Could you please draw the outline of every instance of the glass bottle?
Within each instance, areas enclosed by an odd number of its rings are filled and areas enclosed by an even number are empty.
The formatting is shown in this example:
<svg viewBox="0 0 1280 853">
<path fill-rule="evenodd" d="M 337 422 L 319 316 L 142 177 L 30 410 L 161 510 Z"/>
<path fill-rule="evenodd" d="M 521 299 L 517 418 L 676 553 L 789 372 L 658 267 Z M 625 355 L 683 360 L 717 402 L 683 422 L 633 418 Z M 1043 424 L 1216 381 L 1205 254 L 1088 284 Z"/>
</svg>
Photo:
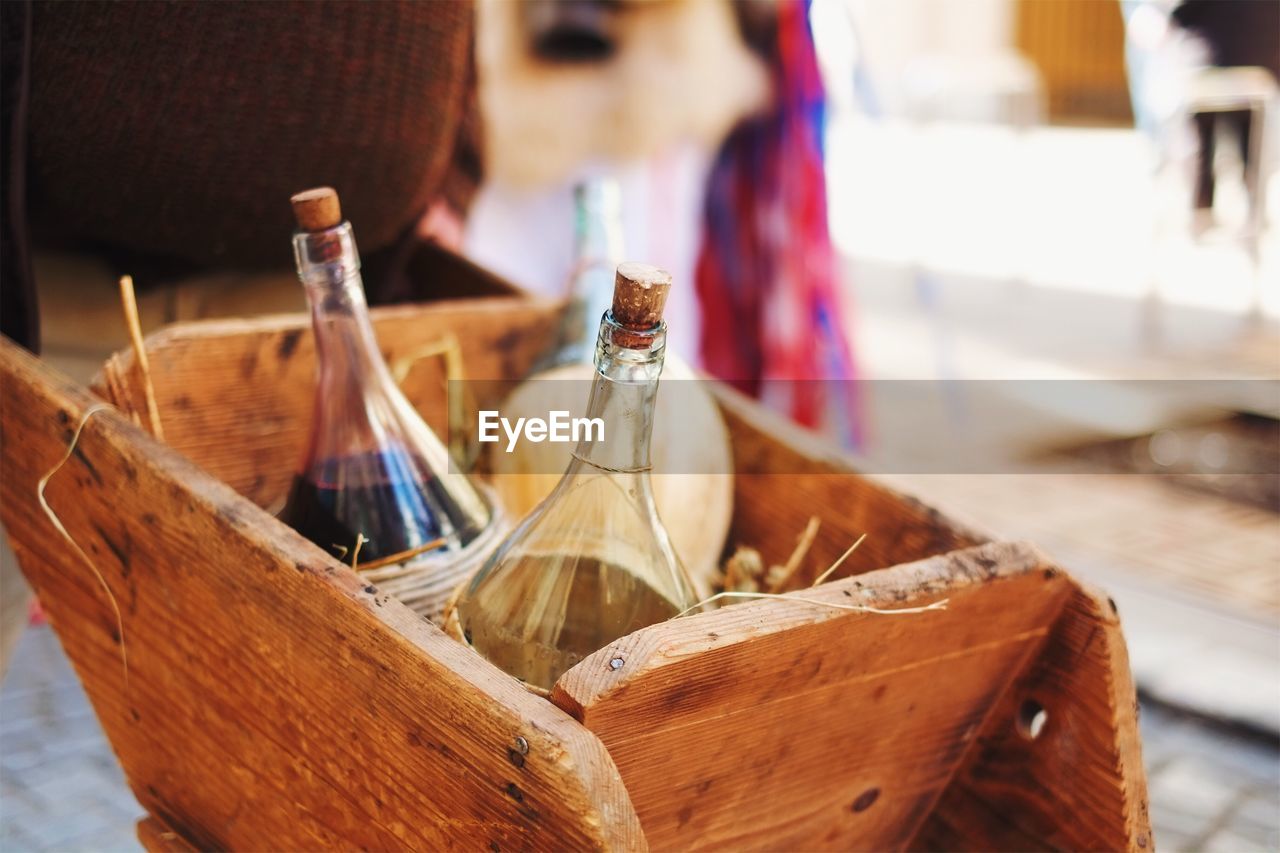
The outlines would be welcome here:
<svg viewBox="0 0 1280 853">
<path fill-rule="evenodd" d="M 524 382 L 515 387 L 502 406 L 503 413 L 511 418 L 544 417 L 551 411 L 565 411 L 576 417 L 584 415 L 585 391 L 595 376 L 595 342 L 600 320 L 611 305 L 616 267 L 622 259 L 621 196 L 617 180 L 597 175 L 574 186 L 574 263 L 568 278 L 568 296 L 552 343 L 535 362 Z M 489 459 L 494 490 L 513 517 L 523 517 L 551 493 L 569 462 L 571 447 L 565 444 L 524 442 L 513 452 L 494 452 Z"/>
<path fill-rule="evenodd" d="M 430 619 L 437 619 L 449 595 L 496 543 L 496 513 L 489 499 L 466 475 L 450 469 L 449 452 L 399 391 L 377 346 L 367 310 L 352 226 L 342 219 L 336 193 L 330 188 L 319 188 L 292 197 L 299 227 L 294 236 L 295 258 L 312 313 L 318 364 L 318 379 L 310 437 L 280 518 L 314 543 L 355 566 L 371 580 Z"/>
<path fill-rule="evenodd" d="M 594 335 L 598 322 L 610 305 L 616 266 L 622 259 L 621 196 L 617 180 L 597 175 L 580 183 L 574 189 L 575 211 L 574 266 L 571 272 L 569 298 L 561 320 L 557 344 L 536 363 L 531 373 L 536 374 L 562 365 L 578 363 L 592 365 L 594 358 Z"/>
<path fill-rule="evenodd" d="M 671 276 L 648 265 L 627 263 L 618 266 L 612 305 L 601 321 L 595 352 L 596 373 L 585 415 L 603 422 L 603 435 L 584 433 L 558 486 L 514 530 L 460 594 L 456 607 L 457 627 L 463 639 L 492 662 L 535 688 L 549 690 L 564 671 L 616 638 L 678 614 L 696 604 L 695 593 L 656 509 L 650 479 L 650 439 L 666 335 L 662 314 Z"/>
<path fill-rule="evenodd" d="M 652 490 L 674 546 L 701 596 L 708 595 L 719 570 L 721 552 L 731 521 L 733 499 L 732 458 L 728 431 L 716 404 L 692 368 L 669 350 L 663 358 L 667 392 L 658 404 L 650 443 L 653 469 Z M 526 380 L 513 390 L 501 407 L 510 419 L 544 417 L 551 411 L 565 411 L 576 417 L 584 415 L 585 389 L 595 378 L 596 331 L 613 298 L 616 268 L 623 251 L 622 193 L 617 179 L 599 174 L 575 186 L 574 264 L 570 277 L 569 295 L 555 342 L 535 364 Z M 495 451 L 488 456 L 493 488 L 512 517 L 522 517 L 552 493 L 570 459 L 570 444 L 521 442 L 513 452 Z"/>
</svg>

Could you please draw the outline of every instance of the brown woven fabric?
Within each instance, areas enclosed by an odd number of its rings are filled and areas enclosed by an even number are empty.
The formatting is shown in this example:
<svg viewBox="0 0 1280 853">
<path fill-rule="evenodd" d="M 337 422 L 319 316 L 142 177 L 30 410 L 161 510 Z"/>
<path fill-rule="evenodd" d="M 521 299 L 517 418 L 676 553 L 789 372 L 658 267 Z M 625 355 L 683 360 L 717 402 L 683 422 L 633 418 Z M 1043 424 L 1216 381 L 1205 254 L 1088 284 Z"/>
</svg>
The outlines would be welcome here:
<svg viewBox="0 0 1280 853">
<path fill-rule="evenodd" d="M 39 325 L 34 290 L 31 285 L 31 268 L 25 214 L 25 123 L 31 15 L 31 4 L 22 2 L 0 3 L 0 152 L 0 186 L 3 190 L 3 203 L 0 207 L 0 331 L 18 343 L 35 352 L 39 351 Z"/>
<path fill-rule="evenodd" d="M 408 228 L 448 177 L 466 104 L 472 9 L 468 2 L 398 3 L 80 3 L 38 3 L 33 6 L 28 125 L 28 207 L 36 240 L 59 237 L 143 255 L 214 267 L 281 266 L 289 264 L 290 193 L 319 183 L 336 187 L 366 253 L 389 245 Z"/>
</svg>

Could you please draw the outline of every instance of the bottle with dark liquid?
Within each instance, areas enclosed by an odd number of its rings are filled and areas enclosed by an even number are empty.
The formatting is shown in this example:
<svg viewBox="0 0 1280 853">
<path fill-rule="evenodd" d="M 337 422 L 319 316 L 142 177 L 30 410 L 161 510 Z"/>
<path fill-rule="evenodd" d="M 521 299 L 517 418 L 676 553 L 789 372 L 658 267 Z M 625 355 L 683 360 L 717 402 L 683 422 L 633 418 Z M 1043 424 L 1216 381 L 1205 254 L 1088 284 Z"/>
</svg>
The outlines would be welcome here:
<svg viewBox="0 0 1280 853">
<path fill-rule="evenodd" d="M 342 220 L 336 193 L 327 187 L 296 194 L 292 200 L 299 225 L 294 237 L 295 259 L 311 308 L 319 369 L 311 436 L 280 518 L 324 549 L 349 562 L 379 586 L 434 621 L 454 588 L 476 567 L 496 542 L 496 513 L 487 496 L 464 474 L 450 470 L 448 451 L 399 391 L 378 349 L 368 315 L 351 224 Z"/>
<path fill-rule="evenodd" d="M 585 415 L 603 422 L 603 436 L 590 432 L 578 443 L 561 481 L 505 541 L 461 593 L 456 605 L 457 629 L 465 641 L 497 665 L 536 688 L 549 690 L 564 671 L 616 638 L 679 614 L 698 602 L 656 509 L 650 478 L 650 439 L 666 334 L 662 315 L 671 276 L 648 265 L 625 263 L 617 268 L 613 304 L 600 323 L 595 356 L 595 375 Z"/>
</svg>

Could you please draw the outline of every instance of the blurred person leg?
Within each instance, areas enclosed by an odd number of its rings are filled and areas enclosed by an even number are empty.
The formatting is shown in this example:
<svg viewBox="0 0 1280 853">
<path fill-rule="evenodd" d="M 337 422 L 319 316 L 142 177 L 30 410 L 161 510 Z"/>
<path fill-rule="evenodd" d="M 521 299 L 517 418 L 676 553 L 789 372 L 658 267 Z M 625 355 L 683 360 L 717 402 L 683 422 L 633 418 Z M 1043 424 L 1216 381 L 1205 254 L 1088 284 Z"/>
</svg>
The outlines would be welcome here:
<svg viewBox="0 0 1280 853">
<path fill-rule="evenodd" d="M 1245 187 L 1251 211 L 1254 206 L 1254 196 L 1260 188 L 1251 179 L 1251 169 L 1255 166 L 1252 134 L 1254 130 L 1254 115 L 1252 110 L 1244 109 L 1225 114 L 1224 123 L 1228 124 L 1236 137 L 1241 168 L 1240 174 Z M 1259 156 L 1262 152 L 1256 152 Z"/>
<path fill-rule="evenodd" d="M 1194 194 L 1194 206 L 1199 217 L 1202 211 L 1210 211 L 1213 206 L 1215 188 L 1214 165 L 1215 148 L 1216 112 L 1197 113 L 1193 117 L 1196 128 L 1198 145 L 1195 187 Z"/>
</svg>

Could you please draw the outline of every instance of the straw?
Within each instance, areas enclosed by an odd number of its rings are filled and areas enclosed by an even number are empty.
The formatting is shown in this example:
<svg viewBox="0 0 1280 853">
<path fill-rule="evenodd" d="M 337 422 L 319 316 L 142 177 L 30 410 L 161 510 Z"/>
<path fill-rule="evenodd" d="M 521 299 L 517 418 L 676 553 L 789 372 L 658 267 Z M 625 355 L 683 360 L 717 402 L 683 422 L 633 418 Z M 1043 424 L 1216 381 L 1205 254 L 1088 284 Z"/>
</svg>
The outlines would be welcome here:
<svg viewBox="0 0 1280 853">
<path fill-rule="evenodd" d="M 832 574 L 836 571 L 839 567 L 862 543 L 866 539 L 868 534 L 863 533 L 836 561 L 815 580 L 812 586 L 815 587 L 821 584 Z"/>
<path fill-rule="evenodd" d="M 887 609 L 861 605 L 830 602 L 798 596 L 793 593 L 763 593 L 725 591 L 714 595 L 672 617 L 677 618 L 684 616 L 705 605 L 724 598 L 751 599 L 773 599 L 798 602 L 834 609 L 883 615 L 906 615 L 946 609 L 949 599 L 942 599 L 923 606 Z"/>
<path fill-rule="evenodd" d="M 126 688 L 128 688 L 129 673 L 122 614 L 115 596 L 112 592 L 104 576 L 70 534 L 57 514 L 50 506 L 45 495 L 45 489 L 51 479 L 65 464 L 74 452 L 84 428 L 91 417 L 98 412 L 110 409 L 106 404 L 98 403 L 87 409 L 81 419 L 65 452 L 53 468 L 37 482 L 37 499 L 42 509 L 55 528 L 71 547 L 81 560 L 92 572 L 105 593 L 114 612 L 120 641 L 120 652 Z"/>
<path fill-rule="evenodd" d="M 679 618 L 721 599 L 772 599 L 805 603 L 840 610 L 885 615 L 906 615 L 946 609 L 949 599 L 942 599 L 923 606 L 889 609 L 808 598 L 789 593 L 734 591 L 730 590 L 715 594 L 682 611 L 673 618 Z M 868 536 L 864 533 L 829 567 L 815 581 L 811 588 L 817 587 L 831 575 L 862 543 Z M 803 556 L 816 532 L 816 519 L 812 517 L 796 551 Z"/>
<path fill-rule="evenodd" d="M 154 392 L 145 345 L 143 340 L 132 276 L 125 275 L 119 279 L 120 294 L 125 319 L 135 357 L 135 362 L 142 378 L 145 405 L 151 433 L 157 440 L 163 440 L 164 436 Z"/>
</svg>

